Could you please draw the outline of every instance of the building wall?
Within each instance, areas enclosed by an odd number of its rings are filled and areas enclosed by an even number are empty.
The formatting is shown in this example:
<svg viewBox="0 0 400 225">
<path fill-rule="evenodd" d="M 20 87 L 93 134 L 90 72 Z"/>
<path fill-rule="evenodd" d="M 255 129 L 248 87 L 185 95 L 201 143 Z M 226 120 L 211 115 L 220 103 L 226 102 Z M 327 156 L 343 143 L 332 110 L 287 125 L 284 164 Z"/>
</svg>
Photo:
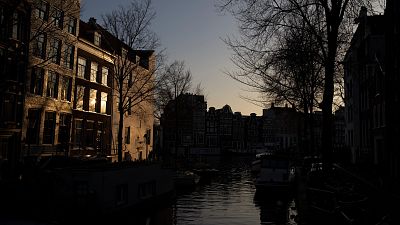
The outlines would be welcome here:
<svg viewBox="0 0 400 225">
<path fill-rule="evenodd" d="M 26 89 L 22 135 L 22 143 L 24 143 L 24 156 L 42 156 L 58 154 L 65 154 L 69 149 L 71 128 L 70 123 L 66 124 L 60 123 L 60 118 L 72 117 L 72 100 L 73 98 L 72 89 L 74 82 L 74 73 L 75 67 L 77 35 L 79 31 L 79 24 L 80 2 L 71 0 L 67 1 L 62 1 L 53 0 L 49 1 L 33 1 L 30 23 L 31 30 L 30 31 L 31 38 L 29 54 L 29 63 L 27 72 Z M 63 140 L 61 140 L 59 135 L 60 129 L 65 130 Z M 68 29 L 69 17 L 74 23 L 71 30 Z M 62 15 L 57 25 L 54 23 L 56 15 Z M 55 6 L 60 14 L 55 14 Z M 64 141 L 64 145 L 61 147 L 60 143 Z M 64 80 L 67 85 L 63 85 Z M 71 47 L 69 50 L 67 46 Z"/>
</svg>

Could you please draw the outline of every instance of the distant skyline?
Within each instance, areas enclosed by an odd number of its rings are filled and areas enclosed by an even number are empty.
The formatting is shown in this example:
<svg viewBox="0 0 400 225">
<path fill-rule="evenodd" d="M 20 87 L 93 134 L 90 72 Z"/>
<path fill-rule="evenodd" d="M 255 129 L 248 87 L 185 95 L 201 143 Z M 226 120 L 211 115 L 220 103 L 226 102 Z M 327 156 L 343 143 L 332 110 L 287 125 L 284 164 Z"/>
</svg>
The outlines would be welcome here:
<svg viewBox="0 0 400 225">
<path fill-rule="evenodd" d="M 201 82 L 207 102 L 208 107 L 222 108 L 226 104 L 230 105 L 234 112 L 239 111 L 244 115 L 248 115 L 253 112 L 258 115 L 262 115 L 262 108 L 244 100 L 239 96 L 256 96 L 256 94 L 245 91 L 247 87 L 235 81 L 226 75 L 223 71 L 231 71 L 235 69 L 230 59 L 231 52 L 221 39 L 233 35 L 237 35 L 237 24 L 233 17 L 227 13 L 223 14 L 215 8 L 216 0 L 152 0 L 152 4 L 156 12 L 156 17 L 152 24 L 152 29 L 156 32 L 160 39 L 163 48 L 166 48 L 169 61 L 178 60 L 184 60 L 187 68 L 191 70 L 194 80 L 194 85 Z M 94 17 L 101 25 L 102 21 L 101 15 L 110 12 L 119 6 L 129 4 L 132 0 L 82 0 L 82 6 L 81 19 L 86 22 L 90 17 Z"/>
</svg>

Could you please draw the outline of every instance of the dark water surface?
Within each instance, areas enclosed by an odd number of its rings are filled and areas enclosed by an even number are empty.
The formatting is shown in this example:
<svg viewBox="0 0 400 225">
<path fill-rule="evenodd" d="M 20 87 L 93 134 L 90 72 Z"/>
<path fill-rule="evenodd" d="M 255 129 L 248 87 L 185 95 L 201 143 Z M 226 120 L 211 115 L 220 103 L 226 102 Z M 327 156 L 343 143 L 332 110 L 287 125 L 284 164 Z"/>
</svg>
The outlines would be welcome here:
<svg viewBox="0 0 400 225">
<path fill-rule="evenodd" d="M 150 224 L 159 225 L 163 224 L 186 225 L 214 225 L 218 224 L 223 225 L 242 224 L 246 225 L 259 224 L 287 224 L 287 205 L 288 196 L 278 196 L 280 195 L 264 196 L 255 198 L 255 188 L 253 178 L 250 173 L 251 157 L 234 157 L 222 159 L 218 157 L 211 157 L 204 160 L 220 171 L 217 175 L 208 182 L 200 184 L 194 189 L 178 193 L 176 200 L 171 206 L 161 209 L 154 214 L 147 217 L 142 224 Z"/>
</svg>

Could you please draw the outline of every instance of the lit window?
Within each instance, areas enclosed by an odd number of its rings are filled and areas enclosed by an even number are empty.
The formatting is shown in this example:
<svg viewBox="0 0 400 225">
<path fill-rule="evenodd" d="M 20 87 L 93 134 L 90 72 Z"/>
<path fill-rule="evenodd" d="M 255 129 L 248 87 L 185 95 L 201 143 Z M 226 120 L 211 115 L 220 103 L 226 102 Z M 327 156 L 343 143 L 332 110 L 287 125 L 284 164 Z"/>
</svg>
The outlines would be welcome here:
<svg viewBox="0 0 400 225">
<path fill-rule="evenodd" d="M 107 79 L 109 71 L 109 69 L 107 67 L 103 66 L 102 69 L 102 75 L 101 82 L 103 85 L 107 85 Z"/>
<path fill-rule="evenodd" d="M 76 109 L 79 110 L 83 110 L 84 100 L 84 87 L 82 86 L 77 86 L 76 89 L 76 98 L 75 96 L 76 102 Z"/>
<path fill-rule="evenodd" d="M 97 94 L 97 90 L 93 89 L 90 89 L 89 104 L 89 111 L 94 112 L 96 111 L 96 106 Z"/>
<path fill-rule="evenodd" d="M 106 112 L 107 110 L 107 100 L 108 94 L 103 92 L 101 94 L 101 104 L 100 113 L 104 114 L 108 113 Z"/>
<path fill-rule="evenodd" d="M 97 32 L 95 32 L 94 35 L 94 43 L 96 46 L 100 46 L 101 44 L 101 35 Z"/>
<path fill-rule="evenodd" d="M 96 62 L 91 62 L 91 70 L 90 77 L 90 81 L 95 82 L 97 81 L 98 65 Z"/>
<path fill-rule="evenodd" d="M 77 73 L 78 77 L 83 78 L 85 77 L 86 65 L 86 59 L 79 57 L 78 60 L 78 71 Z"/>
<path fill-rule="evenodd" d="M 53 71 L 49 71 L 48 75 L 47 84 L 47 89 L 46 96 L 48 97 L 57 98 L 58 96 L 58 75 Z"/>
</svg>

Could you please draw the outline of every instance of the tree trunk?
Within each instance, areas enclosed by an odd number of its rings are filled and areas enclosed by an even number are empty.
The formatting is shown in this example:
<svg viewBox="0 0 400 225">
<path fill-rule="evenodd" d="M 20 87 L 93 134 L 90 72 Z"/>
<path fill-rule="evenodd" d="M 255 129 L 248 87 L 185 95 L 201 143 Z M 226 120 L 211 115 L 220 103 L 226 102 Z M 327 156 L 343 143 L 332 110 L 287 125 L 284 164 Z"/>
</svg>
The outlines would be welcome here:
<svg viewBox="0 0 400 225">
<path fill-rule="evenodd" d="M 326 62 L 325 73 L 325 83 L 324 88 L 322 109 L 323 113 L 323 118 L 322 141 L 322 156 L 324 161 L 328 163 L 332 162 L 333 149 L 332 142 L 332 128 L 333 122 L 332 111 L 332 107 L 334 91 L 334 82 L 335 64 L 337 49 L 337 28 L 333 27 L 332 30 L 328 34 L 328 57 Z"/>
<path fill-rule="evenodd" d="M 123 105 L 123 101 L 122 82 L 120 82 L 120 90 L 121 90 L 119 94 L 119 106 L 118 104 L 119 117 L 118 136 L 118 162 L 122 162 L 122 153 L 123 139 L 122 135 L 124 122 L 124 116 Z"/>
</svg>

